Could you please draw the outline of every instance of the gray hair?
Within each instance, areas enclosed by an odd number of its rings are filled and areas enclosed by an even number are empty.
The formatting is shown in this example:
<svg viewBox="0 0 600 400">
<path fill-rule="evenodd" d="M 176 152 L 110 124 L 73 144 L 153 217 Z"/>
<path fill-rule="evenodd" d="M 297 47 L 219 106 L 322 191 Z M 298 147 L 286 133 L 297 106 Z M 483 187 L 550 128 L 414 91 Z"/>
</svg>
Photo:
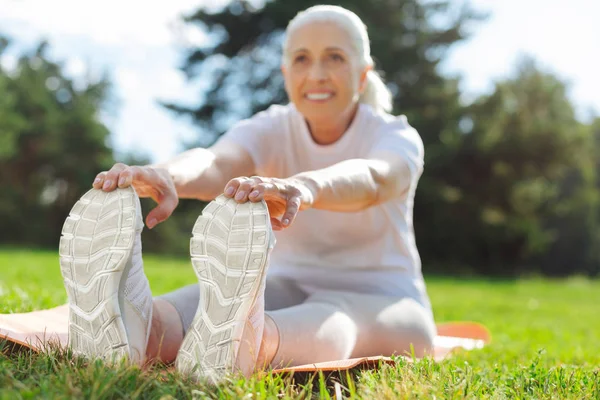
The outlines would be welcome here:
<svg viewBox="0 0 600 400">
<path fill-rule="evenodd" d="M 308 23 L 317 22 L 334 22 L 349 33 L 353 40 L 353 45 L 358 55 L 362 67 L 370 66 L 374 68 L 374 62 L 370 53 L 370 43 L 366 26 L 358 16 L 351 11 L 339 6 L 323 5 L 317 5 L 309 8 L 298 13 L 289 23 L 286 30 L 286 37 L 283 44 L 283 53 L 286 60 L 288 56 L 288 39 L 291 33 L 300 27 Z M 367 72 L 367 81 L 366 88 L 359 98 L 359 102 L 367 104 L 371 106 L 376 110 L 390 112 L 392 109 L 392 94 L 378 73 L 373 68 Z"/>
</svg>

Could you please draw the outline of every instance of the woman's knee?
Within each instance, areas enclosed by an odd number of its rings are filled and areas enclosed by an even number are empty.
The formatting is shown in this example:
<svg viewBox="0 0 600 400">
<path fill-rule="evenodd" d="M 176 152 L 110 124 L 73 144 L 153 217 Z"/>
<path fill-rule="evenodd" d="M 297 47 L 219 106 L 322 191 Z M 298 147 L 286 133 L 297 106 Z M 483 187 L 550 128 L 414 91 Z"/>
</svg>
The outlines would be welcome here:
<svg viewBox="0 0 600 400">
<path fill-rule="evenodd" d="M 323 320 L 317 332 L 316 337 L 324 354 L 324 360 L 336 360 L 349 358 L 353 354 L 358 338 L 360 327 L 354 317 L 355 311 L 347 297 L 347 293 L 334 291 L 321 291 L 313 294 L 306 299 L 306 304 L 314 305 L 327 314 L 327 318 Z"/>
<path fill-rule="evenodd" d="M 424 325 L 421 325 L 409 331 L 401 330 L 401 335 L 397 344 L 399 351 L 395 351 L 396 354 L 401 354 L 402 351 L 406 355 L 410 355 L 414 354 L 415 357 L 421 358 L 425 356 L 433 354 L 434 342 L 435 334 L 433 330 Z"/>
<path fill-rule="evenodd" d="M 336 305 L 325 302 L 308 301 L 299 306 L 270 312 L 270 315 L 277 326 L 281 339 L 278 350 L 272 365 L 298 365 L 317 362 L 329 361 L 348 358 L 352 353 L 357 340 L 358 328 L 354 320 Z"/>
<path fill-rule="evenodd" d="M 319 328 L 316 334 L 316 339 L 319 344 L 318 358 L 325 361 L 345 359 L 350 357 L 355 347 L 358 333 L 358 329 L 356 324 L 350 316 L 338 309 L 331 306 L 331 314 Z"/>
<path fill-rule="evenodd" d="M 415 301 L 411 299 L 405 299 L 382 312 L 379 317 L 377 326 L 374 330 L 375 336 L 379 336 L 378 342 L 386 345 L 388 353 L 400 355 L 410 355 L 414 354 L 417 357 L 423 357 L 432 353 L 436 334 L 436 327 L 431 313 Z"/>
</svg>

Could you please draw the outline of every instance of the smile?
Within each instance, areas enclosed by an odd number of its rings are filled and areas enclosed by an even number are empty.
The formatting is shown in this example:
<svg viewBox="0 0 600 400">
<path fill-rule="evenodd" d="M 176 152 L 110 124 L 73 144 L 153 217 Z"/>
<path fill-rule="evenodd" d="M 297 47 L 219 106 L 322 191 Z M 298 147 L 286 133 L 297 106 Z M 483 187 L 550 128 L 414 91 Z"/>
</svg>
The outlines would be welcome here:
<svg viewBox="0 0 600 400">
<path fill-rule="evenodd" d="M 307 93 L 305 96 L 306 99 L 313 101 L 324 101 L 329 99 L 333 97 L 333 93 Z"/>
</svg>

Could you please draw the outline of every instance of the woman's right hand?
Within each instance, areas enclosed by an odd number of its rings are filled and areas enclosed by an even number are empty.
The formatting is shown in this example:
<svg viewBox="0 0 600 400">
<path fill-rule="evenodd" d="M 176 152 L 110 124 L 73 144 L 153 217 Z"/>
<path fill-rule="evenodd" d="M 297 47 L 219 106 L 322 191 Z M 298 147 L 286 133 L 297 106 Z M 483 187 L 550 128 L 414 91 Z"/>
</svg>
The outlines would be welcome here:
<svg viewBox="0 0 600 400">
<path fill-rule="evenodd" d="M 146 216 L 146 224 L 148 228 L 152 229 L 159 223 L 165 221 L 172 213 L 177 206 L 179 202 L 174 182 L 167 170 L 163 168 L 155 168 L 147 166 L 130 166 L 120 163 L 116 163 L 109 171 L 105 171 L 98 174 L 93 183 L 93 187 L 107 192 L 115 190 L 117 188 L 124 188 L 133 186 L 139 197 L 145 198 L 149 197 L 159 204 Z"/>
</svg>

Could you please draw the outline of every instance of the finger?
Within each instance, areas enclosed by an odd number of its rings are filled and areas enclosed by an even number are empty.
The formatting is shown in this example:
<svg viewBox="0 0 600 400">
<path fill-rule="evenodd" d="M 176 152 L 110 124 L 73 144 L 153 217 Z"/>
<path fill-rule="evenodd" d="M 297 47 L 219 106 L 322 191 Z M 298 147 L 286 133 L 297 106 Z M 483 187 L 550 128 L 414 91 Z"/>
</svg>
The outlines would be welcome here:
<svg viewBox="0 0 600 400">
<path fill-rule="evenodd" d="M 155 208 L 151 210 L 146 219 L 146 224 L 149 229 L 154 228 L 158 224 L 164 221 L 170 217 L 177 206 L 179 201 L 177 196 L 175 192 L 170 190 L 162 194 L 158 200 L 158 204 Z"/>
<path fill-rule="evenodd" d="M 237 190 L 241 183 L 245 178 L 240 177 L 230 180 L 226 185 L 224 191 L 224 195 L 229 198 L 233 197 L 237 191 Z"/>
<path fill-rule="evenodd" d="M 279 185 L 275 180 L 270 182 L 266 182 L 261 185 L 262 194 L 265 200 L 269 203 L 273 203 L 273 199 L 280 199 L 274 202 L 278 203 L 287 204 L 288 198 L 289 197 L 287 188 L 283 185 Z M 285 209 L 281 208 L 278 208 L 279 213 L 278 216 L 282 215 Z"/>
<path fill-rule="evenodd" d="M 128 167 L 123 170 L 119 175 L 118 181 L 117 184 L 119 188 L 125 188 L 131 186 L 136 176 L 136 169 L 139 169 L 139 167 Z"/>
<path fill-rule="evenodd" d="M 97 174 L 97 175 L 93 182 L 92 186 L 96 189 L 101 189 L 103 185 L 105 179 L 106 171 L 104 171 Z"/>
<path fill-rule="evenodd" d="M 271 220 L 272 229 L 275 231 L 280 231 L 284 228 L 283 227 L 281 223 L 278 219 L 274 218 L 269 219 Z"/>
<path fill-rule="evenodd" d="M 106 191 L 110 191 L 114 190 L 117 186 L 118 179 L 119 175 L 127 166 L 121 163 L 117 163 L 106 173 L 104 181 L 102 186 L 102 190 Z"/>
<path fill-rule="evenodd" d="M 253 188 L 253 187 L 255 183 L 253 180 L 249 179 L 245 179 L 245 180 L 241 182 L 238 188 L 234 197 L 237 202 L 239 203 L 243 203 L 247 201 L 248 201 L 248 196 Z"/>
<path fill-rule="evenodd" d="M 301 202 L 301 198 L 299 194 L 297 194 L 292 196 L 288 199 L 286 207 L 286 211 L 281 220 L 283 226 L 286 227 L 292 224 L 300 208 Z"/>
<path fill-rule="evenodd" d="M 164 198 L 175 196 L 173 197 L 177 198 L 176 190 L 171 181 L 160 174 L 153 168 L 135 166 L 129 168 L 125 177 L 125 185 L 129 182 L 135 187 L 138 192 L 138 195 L 152 198 L 157 203 L 161 203 Z"/>
<path fill-rule="evenodd" d="M 263 200 L 264 199 L 265 185 L 261 183 L 253 188 L 252 188 L 250 193 L 248 197 L 251 202 L 259 202 Z"/>
<path fill-rule="evenodd" d="M 260 185 L 263 194 L 266 198 L 275 197 L 286 199 L 286 190 L 284 186 L 277 185 L 273 180 L 269 182 L 265 182 Z"/>
<path fill-rule="evenodd" d="M 270 182 L 269 178 L 264 178 L 257 176 L 253 176 L 250 178 L 254 184 L 250 191 L 248 195 L 248 199 L 253 202 L 261 202 L 264 198 L 264 192 L 266 183 Z"/>
<path fill-rule="evenodd" d="M 125 187 L 131 185 L 137 186 L 135 185 L 144 184 L 141 186 L 146 186 L 154 189 L 159 193 L 166 192 L 167 184 L 164 178 L 159 175 L 153 168 L 146 167 L 132 166 L 122 171 L 120 175 L 119 184 L 123 184 Z M 156 202 L 160 200 L 151 195 Z M 155 190 L 151 190 L 152 193 Z"/>
</svg>

